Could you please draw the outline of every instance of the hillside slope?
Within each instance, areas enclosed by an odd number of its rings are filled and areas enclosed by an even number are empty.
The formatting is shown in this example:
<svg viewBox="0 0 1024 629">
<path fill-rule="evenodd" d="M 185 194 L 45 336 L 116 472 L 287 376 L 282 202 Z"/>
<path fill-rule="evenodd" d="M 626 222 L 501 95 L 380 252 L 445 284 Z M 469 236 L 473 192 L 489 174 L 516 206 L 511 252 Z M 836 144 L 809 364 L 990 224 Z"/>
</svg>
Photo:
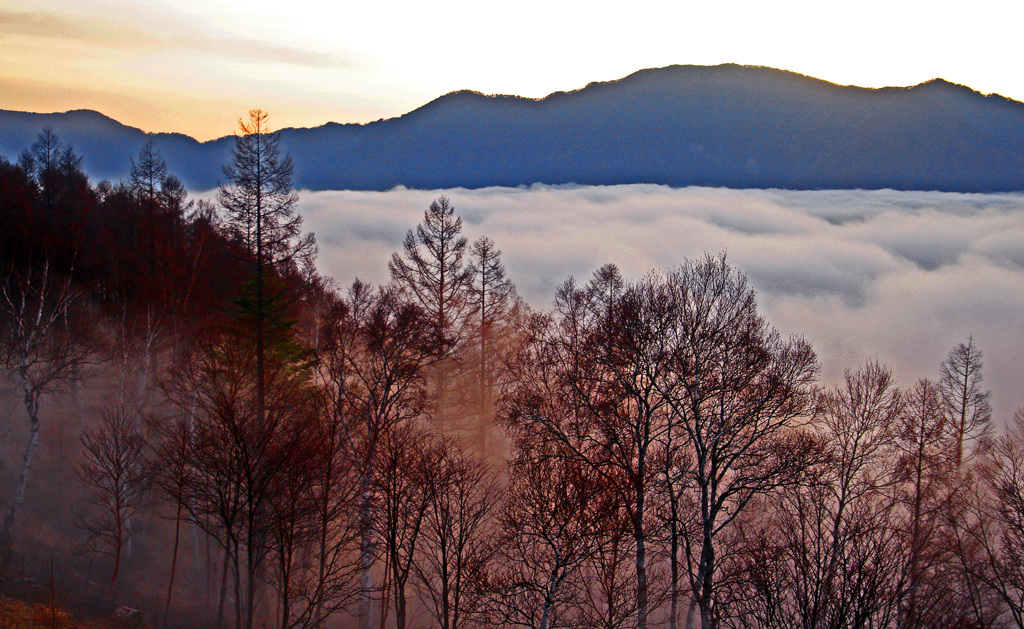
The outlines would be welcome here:
<svg viewBox="0 0 1024 629">
<path fill-rule="evenodd" d="M 759 67 L 725 66 L 676 66 L 640 71 L 617 81 L 594 83 L 574 92 L 558 92 L 541 99 L 483 95 L 469 90 L 450 93 L 400 117 L 361 125 L 329 123 L 312 129 L 282 129 L 282 144 L 295 160 L 297 185 L 304 188 L 385 190 L 398 185 L 417 188 L 479 187 L 499 185 L 656 183 L 677 186 L 697 185 L 745 188 L 879 188 L 980 192 L 1024 190 L 1024 104 L 937 79 L 913 87 L 873 89 L 842 86 L 785 71 Z M 85 157 L 86 170 L 95 178 L 121 179 L 147 134 L 93 112 L 78 111 L 61 114 L 34 114 L 0 111 L 0 152 L 10 158 L 28 145 L 43 126 L 50 125 Z M 155 135 L 170 166 L 191 188 L 216 186 L 230 146 L 230 136 L 204 143 L 176 134 Z"/>
</svg>

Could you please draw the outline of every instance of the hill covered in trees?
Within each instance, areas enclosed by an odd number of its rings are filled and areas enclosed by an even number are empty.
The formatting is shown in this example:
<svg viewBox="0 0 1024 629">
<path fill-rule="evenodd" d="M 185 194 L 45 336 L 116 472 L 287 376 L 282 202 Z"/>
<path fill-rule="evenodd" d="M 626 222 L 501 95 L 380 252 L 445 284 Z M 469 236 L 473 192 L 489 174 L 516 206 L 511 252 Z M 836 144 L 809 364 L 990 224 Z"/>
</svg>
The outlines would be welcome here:
<svg viewBox="0 0 1024 629">
<path fill-rule="evenodd" d="M 712 67 L 676 66 L 640 71 L 622 79 L 535 99 L 462 91 L 450 93 L 400 117 L 364 124 L 327 124 L 313 129 L 283 129 L 281 135 L 282 148 L 295 156 L 295 185 L 300 188 L 385 190 L 397 186 L 425 189 L 571 183 L 602 185 L 633 183 L 793 189 L 882 189 L 987 192 L 1024 190 L 1024 104 L 994 95 L 987 95 L 938 79 L 911 87 L 872 89 L 842 86 L 771 68 L 726 65 Z M 95 179 L 120 177 L 148 135 L 91 111 L 75 111 L 62 114 L 36 114 L 0 111 L 0 151 L 11 159 L 47 124 L 75 145 L 83 155 L 85 170 Z M 153 135 L 170 166 L 191 190 L 216 187 L 232 141 L 229 137 L 202 143 L 178 134 Z"/>
</svg>

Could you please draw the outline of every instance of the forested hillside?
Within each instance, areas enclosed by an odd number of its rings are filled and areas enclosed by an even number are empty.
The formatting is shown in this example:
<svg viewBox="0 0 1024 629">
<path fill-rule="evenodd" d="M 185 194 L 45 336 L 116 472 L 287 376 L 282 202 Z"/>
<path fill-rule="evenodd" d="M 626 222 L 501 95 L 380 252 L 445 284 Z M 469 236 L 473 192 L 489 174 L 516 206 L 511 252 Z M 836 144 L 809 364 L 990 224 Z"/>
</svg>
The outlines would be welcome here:
<svg viewBox="0 0 1024 629">
<path fill-rule="evenodd" d="M 1024 627 L 1024 415 L 992 418 L 981 350 L 971 338 L 957 339 L 931 378 L 901 387 L 883 364 L 853 365 L 835 388 L 819 382 L 816 350 L 802 337 L 783 338 L 762 315 L 745 273 L 714 252 L 633 280 L 609 263 L 585 280 L 565 279 L 548 311 L 534 311 L 518 298 L 498 244 L 485 236 L 469 243 L 450 198 L 436 198 L 390 260 L 388 284 L 340 286 L 315 271 L 316 242 L 297 216 L 292 162 L 262 111 L 254 110 L 233 139 L 216 203 L 191 201 L 155 142 L 144 144 L 119 183 L 90 183 L 79 156 L 50 129 L 43 129 L 16 164 L 0 159 L 0 394 L 1 594 L 45 605 L 37 626 L 68 626 L 86 616 L 150 627 L 314 628 L 629 627 Z"/>
<path fill-rule="evenodd" d="M 623 78 L 535 99 L 462 90 L 446 94 L 402 116 L 363 124 L 327 123 L 318 127 L 281 130 L 282 148 L 295 156 L 295 186 L 313 190 L 386 190 L 399 186 L 426 190 L 543 184 L 609 185 L 647 183 L 675 186 L 723 186 L 733 188 L 939 190 L 965 192 L 1002 192 L 1024 190 L 1024 104 L 938 79 L 913 86 L 872 89 L 839 85 L 782 70 L 729 64 L 718 66 L 673 66 L 639 71 Z M 90 110 L 48 114 L 0 111 L 0 154 L 13 158 L 47 124 L 81 147 L 89 174 L 96 178 L 121 178 L 129 160 L 148 139 L 157 140 L 168 162 L 191 190 L 216 188 L 232 142 L 229 136 L 201 143 L 182 134 L 147 134 Z"/>
</svg>

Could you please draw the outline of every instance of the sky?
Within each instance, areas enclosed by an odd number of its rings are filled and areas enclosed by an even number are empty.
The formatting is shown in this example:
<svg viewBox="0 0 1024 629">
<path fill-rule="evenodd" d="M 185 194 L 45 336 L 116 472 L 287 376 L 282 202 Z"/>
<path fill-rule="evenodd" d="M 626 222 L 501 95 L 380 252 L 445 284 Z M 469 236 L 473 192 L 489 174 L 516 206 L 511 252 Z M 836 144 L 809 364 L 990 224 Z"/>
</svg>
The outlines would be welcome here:
<svg viewBox="0 0 1024 629">
<path fill-rule="evenodd" d="M 536 185 L 529 188 L 432 191 L 398 189 L 387 192 L 303 192 L 298 208 L 320 243 L 319 266 L 344 288 L 357 278 L 379 284 L 388 281 L 387 262 L 436 196 L 446 194 L 463 222 L 469 241 L 486 234 L 496 242 L 513 283 L 532 307 L 550 310 L 556 287 L 571 275 L 584 283 L 603 263 L 617 263 L 626 279 L 638 279 L 651 270 L 669 271 L 686 260 L 724 251 L 731 263 L 746 273 L 757 294 L 761 313 L 784 334 L 805 335 L 820 356 L 823 385 L 836 386 L 847 368 L 856 369 L 874 358 L 888 365 L 903 385 L 911 385 L 919 378 L 938 378 L 938 367 L 951 348 L 971 335 L 985 356 L 984 384 L 992 390 L 996 425 L 1003 426 L 1024 403 L 1024 372 L 1020 368 L 1024 339 L 1024 194 L 984 195 L 924 192 L 739 190 L 633 185 L 597 187 L 557 187 Z"/>
<path fill-rule="evenodd" d="M 45 112 L 90 108 L 147 131 L 180 131 L 203 140 L 232 134 L 239 118 L 257 106 L 270 112 L 274 127 L 315 126 L 328 122 L 364 122 L 401 115 L 450 91 L 461 89 L 535 97 L 622 77 L 640 69 L 677 64 L 709 65 L 735 63 L 783 68 L 838 83 L 874 87 L 915 84 L 937 77 L 1024 101 L 1024 73 L 1019 72 L 1019 25 L 1024 17 L 1024 3 L 1002 0 L 950 1 L 873 0 L 825 2 L 818 0 L 732 0 L 717 2 L 519 0 L 512 2 L 378 0 L 373 2 L 178 0 L 0 0 L 0 109 Z"/>
</svg>

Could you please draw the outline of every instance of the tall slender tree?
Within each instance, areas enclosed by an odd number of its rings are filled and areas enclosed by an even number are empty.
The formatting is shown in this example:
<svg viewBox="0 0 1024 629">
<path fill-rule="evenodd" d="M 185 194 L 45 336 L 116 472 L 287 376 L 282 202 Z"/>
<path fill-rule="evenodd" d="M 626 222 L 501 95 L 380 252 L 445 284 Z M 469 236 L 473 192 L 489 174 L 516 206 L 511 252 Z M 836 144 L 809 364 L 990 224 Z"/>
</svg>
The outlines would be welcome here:
<svg viewBox="0 0 1024 629">
<path fill-rule="evenodd" d="M 443 196 L 431 203 L 420 224 L 406 234 L 402 254 L 394 253 L 389 264 L 392 277 L 431 318 L 435 337 L 435 362 L 433 377 L 434 399 L 436 406 L 435 419 L 443 431 L 446 423 L 447 380 L 454 367 L 453 360 L 464 344 L 466 317 L 469 305 L 468 291 L 472 277 L 466 259 L 468 239 L 462 235 L 462 219 L 456 215 L 448 197 Z"/>
<path fill-rule="evenodd" d="M 271 444 L 279 435 L 272 434 L 280 428 L 279 418 L 270 414 L 268 404 L 285 392 L 268 390 L 271 376 L 268 360 L 289 342 L 291 323 L 285 312 L 288 303 L 277 279 L 316 254 L 315 238 L 311 233 L 301 236 L 302 219 L 294 210 L 299 197 L 292 187 L 293 165 L 290 156 L 281 154 L 279 134 L 269 131 L 267 111 L 250 110 L 248 122 L 240 119 L 230 163 L 223 168 L 227 183 L 220 187 L 219 200 L 227 215 L 226 225 L 229 232 L 250 255 L 251 275 L 245 293 L 238 302 L 240 323 L 250 329 L 243 334 L 252 340 L 244 349 L 253 352 L 252 371 L 241 375 L 254 381 L 252 417 L 252 431 Z M 247 526 L 244 539 L 249 544 L 246 569 L 249 580 L 244 617 L 246 626 L 252 626 L 255 594 L 253 579 L 266 550 L 257 536 L 265 533 L 258 530 L 263 488 L 246 479 Z M 295 366 L 290 356 L 284 363 L 287 370 Z M 260 477 L 260 482 L 269 482 L 269 477 Z M 269 346 L 273 343 L 280 345 L 275 350 Z M 243 468 L 250 461 L 242 460 Z"/>
<path fill-rule="evenodd" d="M 228 182 L 219 189 L 219 200 L 227 214 L 227 226 L 230 232 L 252 254 L 254 299 L 252 303 L 255 329 L 257 416 L 261 422 L 265 409 L 265 384 L 266 322 L 271 298 L 269 294 L 270 274 L 302 259 L 316 255 L 315 238 L 311 232 L 300 238 L 302 219 L 294 210 L 299 197 L 292 187 L 293 164 L 289 155 L 281 155 L 279 134 L 270 132 L 268 125 L 269 114 L 259 109 L 249 111 L 249 121 L 239 120 L 240 133 L 236 133 L 231 162 L 223 168 Z"/>
<path fill-rule="evenodd" d="M 64 146 L 59 137 L 51 127 L 47 126 L 40 133 L 30 149 L 23 151 L 19 161 L 23 168 L 32 176 L 42 195 L 43 208 L 46 213 L 51 212 L 56 204 L 57 191 L 56 182 L 59 172 L 60 159 Z"/>
<path fill-rule="evenodd" d="M 373 512 L 373 529 L 380 547 L 379 553 L 384 563 L 384 578 L 382 588 L 382 626 L 385 619 L 383 609 L 388 603 L 394 606 L 396 629 L 405 629 L 408 625 L 408 587 L 422 540 L 424 525 L 432 499 L 427 480 L 431 473 L 431 467 L 438 459 L 439 447 L 425 431 L 414 424 L 395 425 L 381 436 L 372 482 L 374 499 Z"/>
<path fill-rule="evenodd" d="M 83 330 L 75 329 L 74 310 L 80 294 L 72 287 L 70 279 L 52 272 L 47 261 L 39 271 L 30 269 L 20 272 L 11 271 L 5 278 L 0 279 L 0 365 L 12 373 L 20 388 L 29 423 L 29 436 L 13 498 L 9 503 L 0 533 L 0 552 L 9 549 L 16 520 L 23 502 L 34 452 L 37 445 L 41 420 L 40 401 L 44 394 L 60 391 L 80 377 L 88 358 L 89 347 Z"/>
<path fill-rule="evenodd" d="M 954 510 L 950 512 L 950 524 L 963 544 L 959 550 L 967 551 L 964 558 L 972 582 L 982 584 L 1000 598 L 1006 611 L 1018 628 L 1024 626 L 1024 409 L 1019 409 L 1004 433 L 995 439 L 977 469 L 979 480 L 973 491 L 961 492 Z"/>
<path fill-rule="evenodd" d="M 154 140 L 150 139 L 139 152 L 138 162 L 132 158 L 128 185 L 136 199 L 145 209 L 148 216 L 148 248 L 149 270 L 151 279 L 156 276 L 156 249 L 157 215 L 160 210 L 161 200 L 161 186 L 168 175 L 166 162 L 161 155 Z"/>
<path fill-rule="evenodd" d="M 472 584 L 472 575 L 479 572 L 484 559 L 483 535 L 491 523 L 491 514 L 497 502 L 497 483 L 494 475 L 483 461 L 465 452 L 456 440 L 449 437 L 439 440 L 426 475 L 423 480 L 430 499 L 423 521 L 421 551 L 414 568 L 417 577 L 416 586 L 428 611 L 441 629 L 463 629 L 480 603 Z"/>
<path fill-rule="evenodd" d="M 898 423 L 897 445 L 900 450 L 900 476 L 903 483 L 901 494 L 907 513 L 904 535 L 907 541 L 903 570 L 903 586 L 900 593 L 901 611 L 900 626 L 927 626 L 934 623 L 937 613 L 941 618 L 943 602 L 939 596 L 929 595 L 930 582 L 928 575 L 936 561 L 936 539 L 938 535 L 940 506 L 947 497 L 948 481 L 951 470 L 951 440 L 945 428 L 945 417 L 941 394 L 937 385 L 930 380 L 922 379 L 906 392 L 906 405 Z"/>
<path fill-rule="evenodd" d="M 946 429 L 955 441 L 954 462 L 956 469 L 960 469 L 964 460 L 972 458 L 973 452 L 966 450 L 968 444 L 986 439 L 991 432 L 991 392 L 982 390 L 982 351 L 973 343 L 973 337 L 969 336 L 966 343 L 960 343 L 951 349 L 946 359 L 940 366 L 940 379 L 938 384 L 946 415 Z"/>
<path fill-rule="evenodd" d="M 163 626 L 167 627 L 177 570 L 181 537 L 181 526 L 184 514 L 191 469 L 189 458 L 193 429 L 191 418 L 186 415 L 162 424 L 158 424 L 159 438 L 155 456 L 156 464 L 152 481 L 169 501 L 174 513 L 174 532 L 168 581 L 163 610 Z"/>
<path fill-rule="evenodd" d="M 357 281 L 350 290 L 347 299 L 337 299 L 321 324 L 318 349 L 320 376 L 329 391 L 332 412 L 338 416 L 351 418 L 359 460 L 357 464 L 361 496 L 359 508 L 361 599 L 359 612 L 360 627 L 367 629 L 371 626 L 372 612 L 374 544 L 373 527 L 374 474 L 379 464 L 381 441 L 401 426 L 408 424 L 423 414 L 425 405 L 424 369 L 436 353 L 432 345 L 434 335 L 430 321 L 418 306 L 411 303 L 394 286 L 376 289 Z"/>
<path fill-rule="evenodd" d="M 476 397 L 475 401 L 477 445 L 481 454 L 485 454 L 487 450 L 487 437 L 493 414 L 492 392 L 496 384 L 498 367 L 502 363 L 498 349 L 497 338 L 500 326 L 510 315 L 517 302 L 515 287 L 507 275 L 505 267 L 501 260 L 501 251 L 490 238 L 483 236 L 472 243 L 469 270 L 471 274 L 470 295 L 475 321 L 475 337 L 477 341 Z"/>
</svg>

